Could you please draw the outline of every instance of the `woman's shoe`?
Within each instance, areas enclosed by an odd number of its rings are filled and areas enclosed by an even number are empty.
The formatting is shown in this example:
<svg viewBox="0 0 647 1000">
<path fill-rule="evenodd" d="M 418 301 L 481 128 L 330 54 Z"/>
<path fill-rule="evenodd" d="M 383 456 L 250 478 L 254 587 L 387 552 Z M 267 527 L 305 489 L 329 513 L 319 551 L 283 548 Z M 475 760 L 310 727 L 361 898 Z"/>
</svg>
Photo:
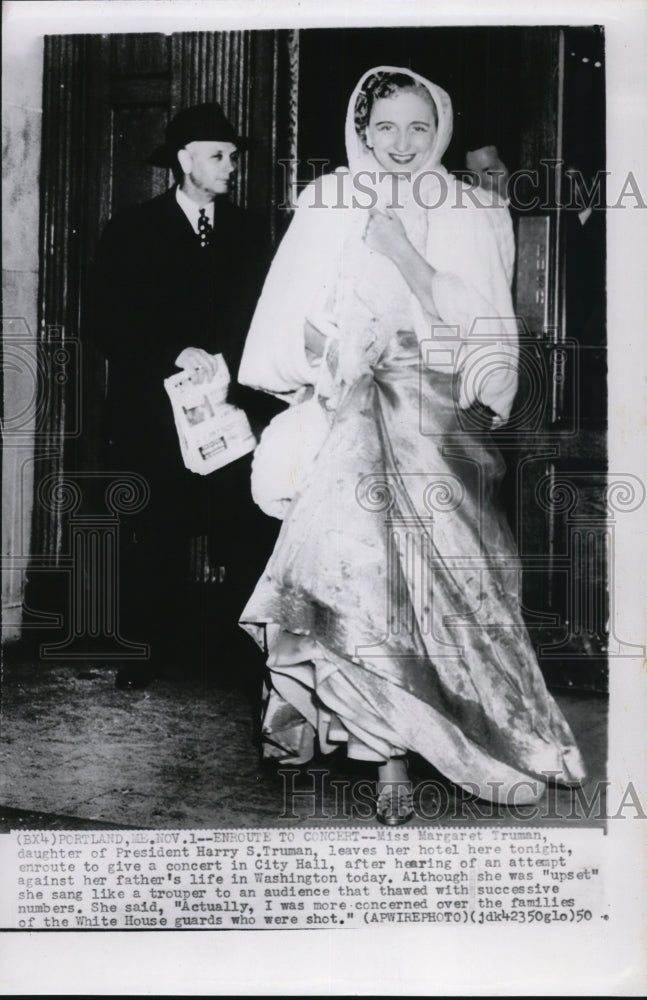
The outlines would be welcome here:
<svg viewBox="0 0 647 1000">
<path fill-rule="evenodd" d="M 387 782 L 382 788 L 378 790 L 376 818 L 382 824 L 392 826 L 402 825 L 410 820 L 414 816 L 413 793 L 411 781 L 405 782 Z"/>
</svg>

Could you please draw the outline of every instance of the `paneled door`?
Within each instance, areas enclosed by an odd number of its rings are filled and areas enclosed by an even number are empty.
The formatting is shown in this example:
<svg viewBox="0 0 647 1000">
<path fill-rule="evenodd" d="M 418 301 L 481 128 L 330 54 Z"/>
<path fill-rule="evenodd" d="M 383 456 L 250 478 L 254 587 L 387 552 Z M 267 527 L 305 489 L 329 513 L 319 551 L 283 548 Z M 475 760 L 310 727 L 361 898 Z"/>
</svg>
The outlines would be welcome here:
<svg viewBox="0 0 647 1000">
<path fill-rule="evenodd" d="M 296 32 L 270 30 L 199 33 L 48 36 L 45 40 L 43 140 L 41 182 L 41 256 L 39 304 L 39 347 L 49 374 L 41 388 L 43 403 L 35 466 L 35 495 L 31 565 L 28 577 L 24 623 L 39 639 L 59 636 L 69 625 L 72 585 L 86 593 L 88 607 L 95 605 L 92 560 L 75 567 L 74 545 L 97 518 L 107 518 L 102 530 L 109 530 L 116 511 L 106 509 L 104 402 L 108 375 L 106 362 L 95 343 L 88 306 L 94 253 L 105 222 L 120 209 L 164 192 L 172 182 L 170 171 L 147 164 L 148 154 L 163 141 L 167 122 L 181 108 L 205 101 L 219 100 L 234 127 L 252 140 L 237 174 L 233 199 L 262 218 L 275 243 L 290 217 L 283 198 L 284 162 L 293 156 L 296 131 L 295 75 L 298 67 L 298 44 Z"/>
<path fill-rule="evenodd" d="M 265 218 L 276 242 L 290 215 L 285 181 L 304 180 L 344 162 L 343 125 L 348 97 L 362 71 L 379 64 L 409 66 L 441 84 L 453 97 L 455 134 L 444 161 L 450 170 L 462 169 L 467 149 L 494 143 L 516 179 L 512 207 L 518 246 L 514 293 L 522 336 L 522 385 L 513 421 L 498 439 L 509 469 L 504 494 L 523 564 L 523 604 L 544 672 L 553 683 L 598 689 L 606 687 L 606 652 L 633 651 L 609 632 L 608 568 L 615 518 L 623 515 L 632 483 L 606 482 L 606 351 L 604 214 L 600 208 L 584 219 L 571 195 L 569 170 L 575 170 L 587 189 L 604 165 L 604 38 L 598 28 L 479 28 L 344 29 L 155 35 L 55 36 L 46 39 L 42 179 L 41 347 L 50 361 L 43 432 L 37 455 L 33 555 L 25 623 L 35 624 L 60 606 L 60 571 L 70 566 L 68 494 L 58 486 L 77 475 L 81 510 L 99 511 L 105 491 L 95 473 L 102 469 L 103 415 L 106 369 L 83 319 L 91 262 L 101 228 L 116 209 L 164 191 L 171 181 L 166 171 L 146 165 L 146 156 L 161 139 L 170 116 L 183 106 L 209 99 L 220 100 L 230 120 L 253 141 L 237 179 L 236 199 Z M 70 372 L 58 371 L 67 356 Z"/>
</svg>

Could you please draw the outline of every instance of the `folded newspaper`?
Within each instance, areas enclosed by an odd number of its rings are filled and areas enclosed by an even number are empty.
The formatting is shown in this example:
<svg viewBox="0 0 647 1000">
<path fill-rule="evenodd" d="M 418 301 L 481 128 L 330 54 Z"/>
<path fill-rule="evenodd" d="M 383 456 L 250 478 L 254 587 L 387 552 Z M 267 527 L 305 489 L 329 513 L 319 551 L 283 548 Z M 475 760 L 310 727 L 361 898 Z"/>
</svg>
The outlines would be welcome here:
<svg viewBox="0 0 647 1000">
<path fill-rule="evenodd" d="M 195 473 L 206 475 L 253 451 L 256 445 L 256 440 L 244 411 L 225 402 L 231 375 L 222 354 L 215 354 L 216 374 L 210 382 L 196 383 L 190 370 L 182 370 L 163 381 L 171 402 L 182 455 L 186 468 Z"/>
</svg>

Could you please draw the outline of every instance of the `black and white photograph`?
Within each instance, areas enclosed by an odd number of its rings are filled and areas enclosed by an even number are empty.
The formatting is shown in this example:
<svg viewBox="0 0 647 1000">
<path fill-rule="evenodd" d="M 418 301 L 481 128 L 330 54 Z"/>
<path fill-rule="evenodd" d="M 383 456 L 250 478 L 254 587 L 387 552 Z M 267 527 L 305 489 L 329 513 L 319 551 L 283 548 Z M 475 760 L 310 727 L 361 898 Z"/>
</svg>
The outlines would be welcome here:
<svg viewBox="0 0 647 1000">
<path fill-rule="evenodd" d="M 644 957 L 645 675 L 644 581 L 645 481 L 644 213 L 647 208 L 645 3 L 507 4 L 335 4 L 77 0 L 3 4 L 3 338 L 2 705 L 0 717 L 0 950 L 13 957 L 0 993 L 499 995 L 640 995 L 647 983 Z"/>
</svg>

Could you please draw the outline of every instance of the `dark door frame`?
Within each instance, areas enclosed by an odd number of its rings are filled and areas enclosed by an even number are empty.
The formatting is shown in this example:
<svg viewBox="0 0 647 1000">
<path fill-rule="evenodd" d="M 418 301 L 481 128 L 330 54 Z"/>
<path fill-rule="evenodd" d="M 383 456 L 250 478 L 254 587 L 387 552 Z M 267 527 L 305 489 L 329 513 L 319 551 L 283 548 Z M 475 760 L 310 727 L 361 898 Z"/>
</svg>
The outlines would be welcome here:
<svg viewBox="0 0 647 1000">
<path fill-rule="evenodd" d="M 32 555 L 25 609 L 25 628 L 56 625 L 46 613 L 59 608 L 61 571 L 70 572 L 69 514 L 81 508 L 95 510 L 105 494 L 95 475 L 101 471 L 101 398 L 105 388 L 105 365 L 83 325 L 92 258 L 101 229 L 116 207 L 112 180 L 116 138 L 115 112 L 142 98 L 162 112 L 160 123 L 185 105 L 216 98 L 237 129 L 255 138 L 253 155 L 238 177 L 237 201 L 266 217 L 276 243 L 290 214 L 284 187 L 296 168 L 300 82 L 299 31 L 256 31 L 159 35 L 165 58 L 150 62 L 146 35 L 112 36 L 49 36 L 45 38 L 39 308 L 39 348 L 47 373 L 37 437 Z M 528 102 L 528 124 L 520 138 L 520 167 L 535 165 L 550 151 L 558 162 L 564 155 L 565 100 L 569 97 L 565 29 L 528 29 L 520 38 L 531 79 L 524 81 Z M 556 425 L 519 442 L 519 449 L 536 453 L 535 479 L 549 477 L 553 491 L 561 473 L 570 469 L 575 455 L 597 469 L 599 495 L 606 468 L 604 432 L 594 427 L 583 435 L 558 438 L 555 455 L 545 451 L 559 429 Z M 558 170 L 555 209 L 550 211 L 546 328 L 537 331 L 537 348 L 549 352 L 565 336 L 564 241 Z M 584 632 L 551 664 L 543 664 L 550 679 L 580 686 L 605 686 L 603 637 Z M 532 530 L 545 539 L 548 557 L 555 556 L 565 527 L 556 505 L 551 503 Z M 149 197 L 166 188 L 169 177 L 148 169 Z M 596 518 L 602 535 L 606 532 L 605 509 Z M 302 72 L 301 91 L 307 85 Z"/>
</svg>

